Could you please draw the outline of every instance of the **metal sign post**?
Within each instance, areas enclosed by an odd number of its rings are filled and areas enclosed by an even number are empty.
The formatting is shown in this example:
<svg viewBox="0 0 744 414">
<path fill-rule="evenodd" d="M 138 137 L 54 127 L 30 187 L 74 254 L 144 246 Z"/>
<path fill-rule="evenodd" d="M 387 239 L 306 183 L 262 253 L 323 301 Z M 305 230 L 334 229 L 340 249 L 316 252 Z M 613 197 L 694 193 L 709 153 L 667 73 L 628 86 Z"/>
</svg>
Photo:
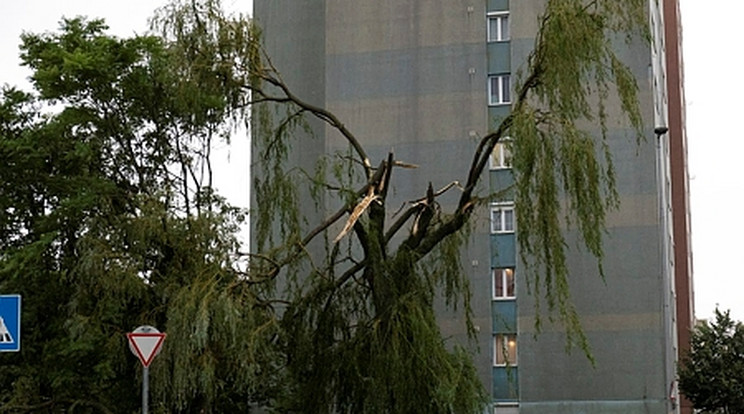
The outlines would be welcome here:
<svg viewBox="0 0 744 414">
<path fill-rule="evenodd" d="M 142 414 L 148 414 L 149 400 L 148 402 L 149 396 L 149 367 L 144 367 L 143 370 L 142 394 Z"/>
<path fill-rule="evenodd" d="M 149 379 L 149 366 L 155 356 L 159 353 L 166 335 L 165 333 L 161 333 L 155 328 L 148 325 L 137 327 L 132 333 L 127 334 L 130 349 L 133 354 L 138 357 L 143 366 L 142 399 L 142 414 L 148 414 Z"/>
</svg>

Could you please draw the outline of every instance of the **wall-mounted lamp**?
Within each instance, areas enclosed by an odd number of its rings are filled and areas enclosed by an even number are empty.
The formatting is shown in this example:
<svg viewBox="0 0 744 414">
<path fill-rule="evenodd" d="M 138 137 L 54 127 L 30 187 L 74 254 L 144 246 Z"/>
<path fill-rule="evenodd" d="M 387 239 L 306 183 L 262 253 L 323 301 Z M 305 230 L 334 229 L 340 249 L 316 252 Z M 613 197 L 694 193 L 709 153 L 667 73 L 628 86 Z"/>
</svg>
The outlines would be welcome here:
<svg viewBox="0 0 744 414">
<path fill-rule="evenodd" d="M 659 137 L 662 135 L 666 134 L 668 131 L 668 127 L 664 126 L 659 126 L 654 129 L 654 133 Z"/>
</svg>

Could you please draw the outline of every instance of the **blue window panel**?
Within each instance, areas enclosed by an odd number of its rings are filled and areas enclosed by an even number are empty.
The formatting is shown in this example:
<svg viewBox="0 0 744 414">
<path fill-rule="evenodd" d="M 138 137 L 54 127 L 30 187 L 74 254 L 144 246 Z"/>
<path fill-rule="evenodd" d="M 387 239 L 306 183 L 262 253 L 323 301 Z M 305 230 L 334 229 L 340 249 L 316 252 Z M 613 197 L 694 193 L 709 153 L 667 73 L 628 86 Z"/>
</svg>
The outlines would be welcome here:
<svg viewBox="0 0 744 414">
<path fill-rule="evenodd" d="M 495 169 L 490 171 L 490 189 L 491 193 L 496 193 L 510 188 L 514 183 L 514 179 L 513 170 L 509 168 L 503 169 Z M 514 195 L 514 190 L 513 188 L 503 197 L 509 199 L 513 199 Z"/>
<path fill-rule="evenodd" d="M 492 74 L 503 73 L 511 73 L 510 49 L 510 45 L 509 41 L 504 41 L 502 42 L 491 42 L 487 44 L 488 62 L 488 72 Z"/>
<path fill-rule="evenodd" d="M 487 10 L 490 12 L 497 11 L 507 11 L 509 8 L 509 0 L 488 0 L 487 6 Z"/>
<path fill-rule="evenodd" d="M 507 234 L 491 234 L 491 268 L 508 267 L 516 267 L 516 248 L 515 233 L 509 233 Z"/>
<path fill-rule="evenodd" d="M 488 115 L 491 122 L 492 127 L 496 128 L 504 118 L 508 116 L 511 112 L 511 105 L 499 105 L 495 106 L 488 106 Z M 484 90 L 487 90 L 487 85 L 484 85 Z"/>
<path fill-rule="evenodd" d="M 496 300 L 492 302 L 492 325 L 493 333 L 513 333 L 517 331 L 517 321 L 516 300 Z"/>
<path fill-rule="evenodd" d="M 492 396 L 493 400 L 497 402 L 517 402 L 519 397 L 518 380 L 518 367 L 514 366 L 514 367 L 493 367 Z"/>
</svg>

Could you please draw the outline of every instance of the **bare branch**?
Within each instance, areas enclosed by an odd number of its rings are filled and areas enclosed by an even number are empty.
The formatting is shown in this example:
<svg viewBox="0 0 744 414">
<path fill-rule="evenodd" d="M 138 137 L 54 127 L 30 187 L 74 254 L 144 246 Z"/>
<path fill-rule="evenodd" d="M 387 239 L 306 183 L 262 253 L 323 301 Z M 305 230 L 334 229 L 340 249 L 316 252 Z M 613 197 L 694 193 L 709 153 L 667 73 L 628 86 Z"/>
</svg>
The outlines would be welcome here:
<svg viewBox="0 0 744 414">
<path fill-rule="evenodd" d="M 368 179 L 373 175 L 371 163 L 366 153 L 358 140 L 334 114 L 323 108 L 311 104 L 301 99 L 292 93 L 286 84 L 281 78 L 278 71 L 267 54 L 262 49 L 266 61 L 275 77 L 266 75 L 260 77 L 261 79 L 280 89 L 291 102 L 308 111 L 340 132 L 354 149 L 365 167 L 366 175 Z"/>
</svg>

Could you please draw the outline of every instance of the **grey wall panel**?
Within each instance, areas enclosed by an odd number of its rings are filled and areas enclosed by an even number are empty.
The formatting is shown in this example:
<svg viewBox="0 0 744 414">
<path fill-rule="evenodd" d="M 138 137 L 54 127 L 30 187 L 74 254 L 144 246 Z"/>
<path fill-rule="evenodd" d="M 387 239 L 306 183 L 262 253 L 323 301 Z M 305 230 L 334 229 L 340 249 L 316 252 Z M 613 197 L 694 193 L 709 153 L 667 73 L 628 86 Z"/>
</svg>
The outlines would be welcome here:
<svg viewBox="0 0 744 414">
<path fill-rule="evenodd" d="M 570 278 L 572 299 L 579 314 L 597 364 L 593 369 L 581 351 L 576 349 L 570 355 L 565 352 L 566 339 L 560 326 L 547 324 L 544 331 L 533 340 L 535 307 L 533 298 L 529 296 L 523 285 L 518 286 L 519 307 L 520 357 L 522 400 L 526 402 L 573 400 L 625 400 L 664 399 L 667 387 L 662 376 L 665 355 L 661 288 L 662 278 L 657 254 L 659 250 L 657 228 L 653 226 L 612 228 L 606 246 L 607 255 L 604 262 L 607 277 L 602 281 L 592 259 L 574 254 L 569 257 L 571 271 Z M 547 314 L 541 317 L 548 322 Z"/>
<path fill-rule="evenodd" d="M 669 413 L 669 408 L 666 402 L 661 400 L 644 400 L 640 401 L 634 400 L 624 400 L 618 401 L 607 400 L 603 401 L 549 401 L 538 403 L 520 402 L 519 414 L 542 414 L 546 413 L 555 414 L 599 413 L 606 414 L 637 414 L 660 413 Z"/>
<path fill-rule="evenodd" d="M 441 94 L 472 91 L 470 68 L 481 66 L 484 47 L 482 43 L 376 51 L 367 53 L 335 55 L 328 56 L 327 66 L 328 80 L 328 99 L 332 101 L 342 101 L 409 96 L 422 96 L 434 94 Z"/>
</svg>

